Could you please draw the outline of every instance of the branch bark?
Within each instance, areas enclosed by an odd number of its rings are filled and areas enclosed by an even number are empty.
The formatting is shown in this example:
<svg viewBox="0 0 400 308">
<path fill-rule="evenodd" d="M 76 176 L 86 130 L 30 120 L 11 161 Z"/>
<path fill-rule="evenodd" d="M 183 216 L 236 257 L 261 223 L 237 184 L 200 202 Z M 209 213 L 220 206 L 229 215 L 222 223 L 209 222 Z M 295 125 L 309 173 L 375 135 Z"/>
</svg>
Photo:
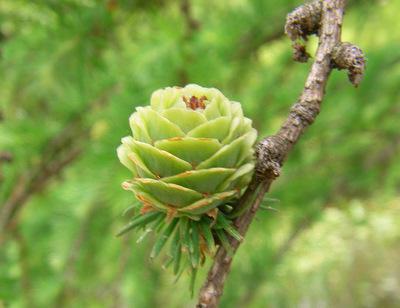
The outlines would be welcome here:
<svg viewBox="0 0 400 308">
<path fill-rule="evenodd" d="M 294 51 L 298 53 L 298 46 L 303 46 L 305 51 L 304 45 L 299 44 L 299 40 L 306 40 L 308 35 L 315 34 L 319 35 L 319 45 L 315 56 L 315 60 L 308 75 L 304 88 L 298 100 L 291 109 L 288 116 L 277 133 L 262 140 L 257 146 L 257 162 L 255 175 L 251 184 L 237 205 L 246 209 L 235 221 L 235 225 L 240 233 L 244 236 L 258 209 L 265 193 L 269 190 L 272 183 L 280 174 L 280 169 L 289 153 L 309 125 L 313 123 L 320 111 L 320 107 L 325 91 L 327 81 L 332 69 L 339 66 L 338 63 L 342 63 L 344 68 L 351 69 L 343 63 L 354 63 L 352 59 L 338 59 L 352 53 L 335 51 L 335 60 L 332 55 L 335 48 L 341 44 L 341 28 L 346 0 L 316 0 L 311 3 L 303 5 L 288 15 L 287 22 L 285 27 L 286 33 L 294 42 Z M 217 307 L 223 291 L 225 281 L 230 269 L 234 255 L 240 244 L 237 240 L 230 238 L 233 253 L 229 255 L 221 246 L 217 251 L 214 261 L 203 286 L 200 291 L 197 307 Z M 362 74 L 365 64 L 362 54 L 357 53 L 357 64 L 363 68 L 357 70 L 357 74 Z"/>
</svg>

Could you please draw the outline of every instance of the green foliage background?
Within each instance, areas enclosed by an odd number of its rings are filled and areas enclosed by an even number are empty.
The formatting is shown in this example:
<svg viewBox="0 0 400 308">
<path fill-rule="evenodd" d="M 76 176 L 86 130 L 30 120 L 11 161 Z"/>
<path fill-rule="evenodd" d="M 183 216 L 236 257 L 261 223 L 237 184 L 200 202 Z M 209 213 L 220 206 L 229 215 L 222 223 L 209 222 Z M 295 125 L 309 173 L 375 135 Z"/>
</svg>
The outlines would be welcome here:
<svg viewBox="0 0 400 308">
<path fill-rule="evenodd" d="M 172 273 L 161 269 L 161 261 L 152 262 L 148 259 L 151 237 L 138 245 L 135 233 L 120 239 L 114 235 L 128 220 L 121 213 L 133 202 L 133 196 L 121 189 L 120 184 L 130 174 L 117 160 L 115 150 L 121 137 L 129 134 L 128 118 L 136 106 L 147 104 L 152 91 L 161 87 L 191 83 L 217 87 L 229 98 L 242 102 L 247 116 L 251 117 L 261 136 L 275 132 L 302 89 L 309 65 L 291 61 L 290 41 L 283 35 L 284 16 L 302 1 L 232 0 L 152 0 L 108 0 L 1 0 L 0 5 L 0 101 L 1 107 L 0 152 L 12 154 L 12 162 L 1 162 L 0 201 L 0 216 L 10 201 L 22 196 L 20 207 L 11 227 L 0 235 L 0 302 L 7 307 L 190 307 L 196 302 L 189 297 L 187 276 L 174 284 Z M 400 120 L 400 2 L 395 0 L 349 1 L 342 40 L 355 42 L 365 51 L 368 60 L 365 78 L 358 89 L 352 88 L 343 72 L 333 72 L 320 116 L 295 148 L 269 196 L 280 202 L 265 201 L 278 211 L 260 211 L 235 259 L 220 307 L 400 307 Z M 315 50 L 316 39 L 309 41 L 309 50 Z M 205 273 L 205 268 L 198 280 L 198 288 Z"/>
</svg>

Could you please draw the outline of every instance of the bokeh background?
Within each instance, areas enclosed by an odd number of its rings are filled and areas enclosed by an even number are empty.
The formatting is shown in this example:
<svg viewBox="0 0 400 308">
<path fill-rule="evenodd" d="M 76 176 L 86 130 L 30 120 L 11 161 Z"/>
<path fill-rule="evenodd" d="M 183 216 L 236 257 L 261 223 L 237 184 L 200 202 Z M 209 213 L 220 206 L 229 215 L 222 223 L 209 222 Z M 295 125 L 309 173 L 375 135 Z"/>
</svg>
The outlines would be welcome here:
<svg viewBox="0 0 400 308">
<path fill-rule="evenodd" d="M 0 306 L 11 307 L 192 307 L 196 301 L 189 296 L 188 279 L 185 275 L 175 284 L 172 273 L 161 268 L 162 259 L 151 263 L 148 256 L 152 237 L 138 244 L 135 233 L 119 239 L 114 235 L 128 220 L 121 214 L 133 202 L 133 195 L 121 189 L 120 183 L 129 177 L 129 171 L 118 162 L 115 152 L 121 137 L 129 134 L 128 118 L 136 106 L 147 104 L 152 91 L 161 87 L 191 83 L 219 88 L 227 97 L 242 102 L 247 116 L 251 117 L 261 136 L 274 133 L 301 91 L 310 65 L 292 62 L 289 40 L 282 34 L 286 14 L 302 2 L 297 0 L 272 1 L 264 0 L 108 0 L 0 0 L 0 171 Z M 400 2 L 396 0 L 349 0 L 343 31 L 343 39 L 357 44 L 365 51 L 368 61 L 365 79 L 357 90 L 351 86 L 344 72 L 332 72 L 321 114 L 293 151 L 265 203 L 271 210 L 260 211 L 235 259 L 220 307 L 400 307 Z M 316 39 L 308 41 L 310 51 L 315 51 Z M 198 289 L 206 272 L 206 265 L 197 282 Z"/>
</svg>

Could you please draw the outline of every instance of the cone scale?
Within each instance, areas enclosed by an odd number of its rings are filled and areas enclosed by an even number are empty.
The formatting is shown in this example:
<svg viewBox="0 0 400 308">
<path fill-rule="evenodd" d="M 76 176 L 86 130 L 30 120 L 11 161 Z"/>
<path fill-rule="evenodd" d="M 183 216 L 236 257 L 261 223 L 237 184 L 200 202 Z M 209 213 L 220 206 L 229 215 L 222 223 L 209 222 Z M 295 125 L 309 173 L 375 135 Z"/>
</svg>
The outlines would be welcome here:
<svg viewBox="0 0 400 308">
<path fill-rule="evenodd" d="M 205 88 L 191 84 L 183 88 L 171 87 L 158 90 L 152 94 L 150 106 L 138 107 L 129 119 L 132 136 L 124 137 L 117 151 L 120 162 L 131 171 L 133 177 L 122 184 L 123 189 L 133 192 L 139 204 L 139 209 L 131 221 L 119 234 L 135 229 L 142 230 L 147 234 L 150 230 L 155 232 L 157 237 L 150 257 L 156 257 L 168 243 L 169 247 L 167 251 L 169 258 L 166 265 L 173 265 L 174 274 L 179 274 L 188 267 L 194 275 L 199 266 L 203 263 L 207 253 L 212 253 L 217 245 L 223 245 L 227 243 L 226 234 L 239 238 L 240 236 L 232 225 L 229 216 L 234 208 L 234 204 L 250 181 L 254 167 L 254 152 L 253 148 L 257 135 L 250 119 L 244 117 L 240 103 L 231 101 L 215 88 Z"/>
</svg>

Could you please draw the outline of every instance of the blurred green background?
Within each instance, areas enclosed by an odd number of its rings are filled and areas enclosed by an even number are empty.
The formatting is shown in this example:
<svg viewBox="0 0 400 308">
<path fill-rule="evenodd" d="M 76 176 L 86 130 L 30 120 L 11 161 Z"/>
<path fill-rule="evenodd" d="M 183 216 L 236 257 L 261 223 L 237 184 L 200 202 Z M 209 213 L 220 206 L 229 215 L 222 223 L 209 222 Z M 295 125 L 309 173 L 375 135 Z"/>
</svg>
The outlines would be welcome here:
<svg viewBox="0 0 400 308">
<path fill-rule="evenodd" d="M 0 174 L 0 306 L 11 307 L 192 307 L 197 300 L 189 298 L 188 277 L 182 277 L 175 285 L 172 273 L 161 269 L 161 260 L 152 263 L 148 258 L 152 237 L 138 244 L 136 234 L 117 239 L 114 234 L 127 222 L 122 212 L 133 202 L 133 196 L 120 188 L 120 183 L 129 177 L 129 171 L 118 162 L 115 152 L 121 137 L 129 134 L 128 118 L 136 106 L 148 103 L 151 92 L 160 87 L 192 83 L 219 88 L 227 97 L 242 102 L 247 116 L 251 117 L 261 136 L 274 133 L 301 91 L 310 64 L 299 64 L 291 60 L 290 42 L 283 34 L 285 16 L 302 1 L 234 0 L 108 0 L 0 0 Z M 366 75 L 359 89 L 352 88 L 344 72 L 332 72 L 320 116 L 296 146 L 268 197 L 280 201 L 265 203 L 277 210 L 260 211 L 235 259 L 220 307 L 400 307 L 400 2 L 395 0 L 350 0 L 344 24 L 343 40 L 355 42 L 365 51 L 368 60 Z M 316 38 L 308 42 L 310 51 L 315 51 Z M 206 273 L 205 267 L 197 281 L 197 289 Z"/>
</svg>

